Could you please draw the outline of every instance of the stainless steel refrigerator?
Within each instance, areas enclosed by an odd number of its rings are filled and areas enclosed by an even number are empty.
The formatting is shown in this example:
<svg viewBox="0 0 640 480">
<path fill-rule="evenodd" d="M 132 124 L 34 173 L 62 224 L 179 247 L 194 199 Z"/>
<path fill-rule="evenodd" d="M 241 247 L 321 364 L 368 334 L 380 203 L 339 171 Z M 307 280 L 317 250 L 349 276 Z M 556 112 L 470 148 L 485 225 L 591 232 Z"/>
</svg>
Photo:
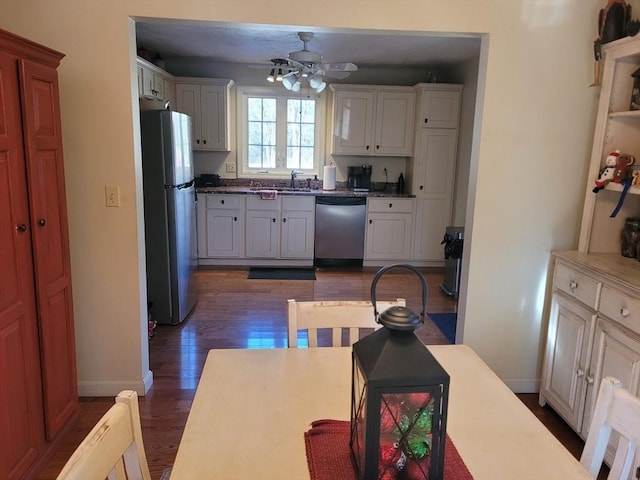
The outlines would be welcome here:
<svg viewBox="0 0 640 480">
<path fill-rule="evenodd" d="M 181 113 L 164 110 L 140 111 L 141 120 L 142 154 L 146 251 L 147 293 L 151 319 L 161 324 L 178 324 L 186 318 L 195 306 L 197 295 L 194 274 L 197 267 L 196 206 L 192 152 L 192 118 Z"/>
</svg>

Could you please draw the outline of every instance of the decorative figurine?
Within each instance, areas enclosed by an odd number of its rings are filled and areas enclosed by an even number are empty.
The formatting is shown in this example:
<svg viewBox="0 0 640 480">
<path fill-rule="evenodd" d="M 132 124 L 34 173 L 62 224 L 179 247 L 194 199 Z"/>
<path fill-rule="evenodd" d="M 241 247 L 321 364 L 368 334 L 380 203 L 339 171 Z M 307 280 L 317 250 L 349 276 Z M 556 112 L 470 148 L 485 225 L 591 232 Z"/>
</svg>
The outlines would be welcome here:
<svg viewBox="0 0 640 480">
<path fill-rule="evenodd" d="M 604 188 L 606 184 L 613 180 L 615 168 L 618 162 L 620 155 L 620 150 L 616 150 L 609 153 L 605 161 L 605 166 L 600 169 L 597 180 L 595 182 L 595 186 L 592 192 L 596 193 Z"/>
<path fill-rule="evenodd" d="M 631 22 L 631 6 L 627 4 L 625 0 L 608 0 L 606 6 L 599 11 L 598 26 L 598 37 L 594 42 L 594 46 L 595 68 L 594 73 L 595 77 L 594 82 L 591 86 L 600 86 L 600 61 L 602 57 L 602 52 L 601 48 L 603 44 L 622 38 L 628 35 L 628 27 Z"/>
</svg>

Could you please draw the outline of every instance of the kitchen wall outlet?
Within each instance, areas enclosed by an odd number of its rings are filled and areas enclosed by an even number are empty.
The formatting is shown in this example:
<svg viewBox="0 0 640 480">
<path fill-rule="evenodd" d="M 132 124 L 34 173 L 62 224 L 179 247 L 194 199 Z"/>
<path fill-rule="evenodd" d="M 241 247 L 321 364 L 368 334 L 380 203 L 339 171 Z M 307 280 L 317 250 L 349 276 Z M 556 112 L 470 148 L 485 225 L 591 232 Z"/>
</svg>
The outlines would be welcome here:
<svg viewBox="0 0 640 480">
<path fill-rule="evenodd" d="M 107 207 L 120 207 L 120 203 L 119 186 L 117 185 L 105 185 L 105 199 Z"/>
<path fill-rule="evenodd" d="M 236 164 L 232 162 L 228 162 L 225 164 L 226 168 L 226 172 L 229 173 L 235 173 L 236 171 Z"/>
</svg>

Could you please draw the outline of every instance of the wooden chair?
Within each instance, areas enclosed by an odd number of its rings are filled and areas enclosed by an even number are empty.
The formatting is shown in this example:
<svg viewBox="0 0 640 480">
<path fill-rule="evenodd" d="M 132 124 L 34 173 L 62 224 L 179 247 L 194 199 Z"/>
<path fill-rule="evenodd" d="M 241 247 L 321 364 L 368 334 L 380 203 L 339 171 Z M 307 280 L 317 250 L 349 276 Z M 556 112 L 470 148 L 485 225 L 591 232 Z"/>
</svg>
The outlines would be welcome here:
<svg viewBox="0 0 640 480">
<path fill-rule="evenodd" d="M 633 467 L 633 462 L 636 452 L 640 457 L 640 398 L 633 396 L 630 392 L 623 388 L 620 381 L 612 377 L 605 377 L 602 381 L 599 390 L 590 427 L 580 461 L 593 477 L 597 478 L 601 467 L 612 430 L 616 432 L 619 438 L 610 470 L 608 480 L 627 480 Z M 635 463 L 640 463 L 637 458 Z"/>
<path fill-rule="evenodd" d="M 143 444 L 137 395 L 135 391 L 126 390 L 119 393 L 115 400 L 115 404 L 108 410 L 78 447 L 68 461 L 57 478 L 59 480 L 69 480 L 73 479 L 82 480 L 96 479 L 123 480 L 151 480 Z"/>
<path fill-rule="evenodd" d="M 288 336 L 288 347 L 293 348 L 298 348 L 297 334 L 298 330 L 308 330 L 308 347 L 318 347 L 318 329 L 332 329 L 332 346 L 342 346 L 342 328 L 349 328 L 349 346 L 359 340 L 360 328 L 377 329 L 382 326 L 375 321 L 373 305 L 370 301 L 307 301 L 299 302 L 289 298 L 287 314 Z M 395 301 L 381 301 L 377 302 L 378 311 L 383 311 L 392 306 L 406 306 L 406 300 L 400 298 Z"/>
</svg>

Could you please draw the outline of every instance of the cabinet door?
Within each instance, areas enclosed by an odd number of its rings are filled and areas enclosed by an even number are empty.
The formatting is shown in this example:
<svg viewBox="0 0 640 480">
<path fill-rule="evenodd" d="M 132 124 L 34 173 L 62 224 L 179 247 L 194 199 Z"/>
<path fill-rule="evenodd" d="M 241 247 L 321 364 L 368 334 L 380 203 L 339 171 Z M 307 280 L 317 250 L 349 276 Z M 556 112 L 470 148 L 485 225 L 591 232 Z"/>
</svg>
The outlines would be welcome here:
<svg viewBox="0 0 640 480">
<path fill-rule="evenodd" d="M 210 150 L 223 151 L 229 149 L 227 136 L 226 115 L 226 86 L 202 85 L 200 94 L 201 102 L 201 128 L 202 142 L 200 146 L 200 150 Z"/>
<path fill-rule="evenodd" d="M 557 294 L 553 294 L 548 329 L 544 364 L 541 385 L 541 403 L 548 401 L 554 408 L 571 426 L 574 430 L 579 431 L 582 420 L 586 385 L 585 380 L 586 365 L 590 342 L 590 331 L 595 321 L 595 314 L 576 303 Z"/>
<path fill-rule="evenodd" d="M 198 212 L 198 258 L 244 257 L 244 197 L 235 195 L 206 195 L 199 195 L 197 204 Z"/>
<path fill-rule="evenodd" d="M 201 115 L 200 85 L 178 84 L 176 86 L 176 96 L 177 110 L 191 116 L 193 120 L 193 149 L 199 149 L 202 143 L 201 122 L 202 122 Z"/>
<path fill-rule="evenodd" d="M 640 337 L 632 334 L 606 318 L 599 317 L 597 321 L 589 370 L 589 375 L 587 379 L 589 386 L 587 390 L 584 420 L 582 424 L 581 434 L 584 439 L 587 435 L 601 379 L 607 376 L 611 376 L 620 380 L 625 388 L 635 395 L 640 396 Z"/>
<path fill-rule="evenodd" d="M 2 278 L 0 292 L 0 404 L 0 449 L 2 457 L 0 461 L 0 478 L 23 478 L 26 470 L 35 460 L 44 444 L 45 435 L 35 291 L 34 287 L 33 262 L 27 191 L 27 174 L 24 162 L 21 110 L 15 58 L 0 52 L 0 112 L 0 260 Z"/>
<path fill-rule="evenodd" d="M 443 261 L 443 249 L 441 243 L 446 227 L 450 224 L 452 211 L 453 185 L 456 157 L 457 131 L 453 129 L 421 129 L 419 133 L 418 146 L 415 159 L 416 165 L 416 171 L 413 190 L 416 194 L 416 200 L 417 208 L 416 213 L 415 240 L 413 246 L 412 258 L 419 261 Z"/>
<path fill-rule="evenodd" d="M 393 214 L 372 212 L 368 214 L 366 238 L 365 260 L 369 259 L 390 260 L 404 260 L 409 259 L 411 244 L 412 215 L 404 213 L 395 213 Z"/>
<path fill-rule="evenodd" d="M 457 128 L 459 121 L 460 97 L 460 93 L 456 91 L 422 91 L 420 126 L 428 128 Z"/>
<path fill-rule="evenodd" d="M 375 134 L 373 150 L 373 154 L 395 156 L 411 156 L 413 149 L 413 141 L 415 102 L 415 92 L 379 92 L 376 97 L 376 113 Z"/>
<path fill-rule="evenodd" d="M 367 91 L 357 92 L 339 91 L 335 93 L 334 106 L 333 141 L 332 154 L 372 154 L 372 138 L 375 118 L 374 114 L 375 102 L 375 93 Z"/>
<path fill-rule="evenodd" d="M 25 61 L 20 66 L 22 99 L 25 130 L 25 147 L 30 196 L 31 224 L 34 257 L 36 266 L 36 291 L 39 314 L 44 393 L 44 403 L 47 435 L 50 439 L 66 424 L 78 407 L 74 327 L 65 186 L 57 74 L 54 69 Z"/>
<path fill-rule="evenodd" d="M 279 231 L 280 227 L 279 218 L 280 214 L 279 210 L 247 210 L 246 215 L 246 256 L 254 258 L 277 258 L 279 251 Z"/>
<path fill-rule="evenodd" d="M 281 248 L 280 257 L 285 258 L 310 259 L 314 257 L 314 222 L 315 218 L 314 207 L 313 198 L 306 199 L 290 200 L 301 202 L 300 207 L 310 207 L 306 209 L 285 209 L 286 202 L 291 199 L 283 198 L 283 204 L 281 238 Z"/>
</svg>

